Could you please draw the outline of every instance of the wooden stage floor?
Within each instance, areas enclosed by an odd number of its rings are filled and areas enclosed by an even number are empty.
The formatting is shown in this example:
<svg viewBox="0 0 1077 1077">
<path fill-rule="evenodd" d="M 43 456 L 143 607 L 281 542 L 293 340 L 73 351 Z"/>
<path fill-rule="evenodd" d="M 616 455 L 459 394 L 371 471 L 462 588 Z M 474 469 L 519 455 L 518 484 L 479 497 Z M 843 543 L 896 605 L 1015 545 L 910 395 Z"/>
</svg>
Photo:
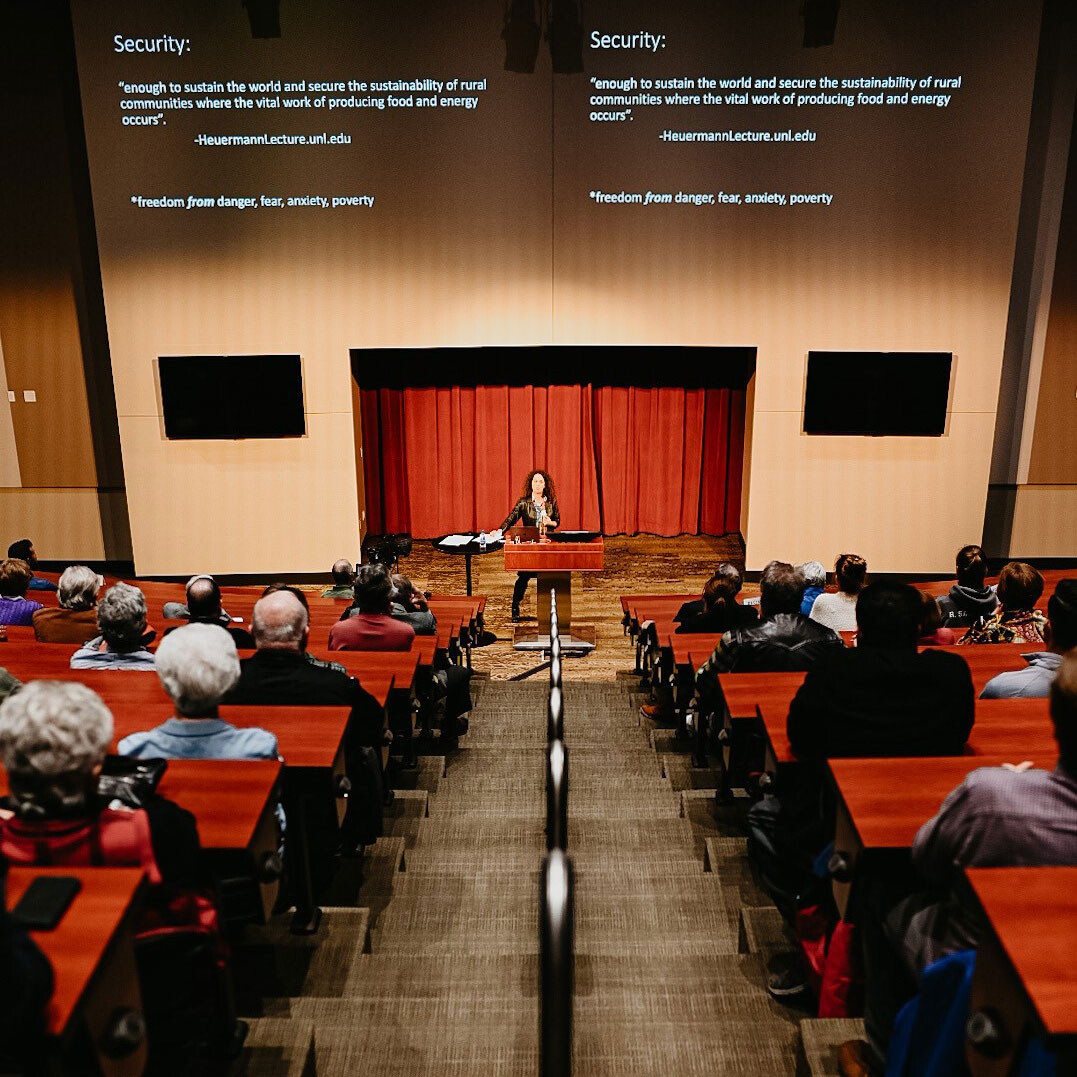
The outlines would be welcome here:
<svg viewBox="0 0 1077 1077">
<path fill-rule="evenodd" d="M 602 574 L 580 573 L 573 576 L 573 621 L 595 626 L 597 648 L 586 657 L 566 659 L 563 669 L 564 680 L 613 681 L 618 672 L 632 669 L 633 654 L 621 626 L 620 596 L 626 593 L 699 592 L 717 563 L 726 559 L 743 567 L 743 542 L 738 534 L 720 537 L 682 536 L 668 539 L 650 536 L 605 538 L 605 570 Z M 487 595 L 486 628 L 498 636 L 497 643 L 472 651 L 475 670 L 488 673 L 492 679 L 504 680 L 537 664 L 538 656 L 533 652 L 513 652 L 510 607 L 515 574 L 505 572 L 501 550 L 473 559 L 473 593 Z M 464 558 L 438 553 L 428 541 L 416 541 L 412 553 L 401 562 L 401 570 L 422 589 L 445 593 L 465 593 Z M 522 607 L 523 617 L 534 617 L 536 586 L 532 580 Z M 757 586 L 746 585 L 745 594 L 757 593 Z"/>
</svg>

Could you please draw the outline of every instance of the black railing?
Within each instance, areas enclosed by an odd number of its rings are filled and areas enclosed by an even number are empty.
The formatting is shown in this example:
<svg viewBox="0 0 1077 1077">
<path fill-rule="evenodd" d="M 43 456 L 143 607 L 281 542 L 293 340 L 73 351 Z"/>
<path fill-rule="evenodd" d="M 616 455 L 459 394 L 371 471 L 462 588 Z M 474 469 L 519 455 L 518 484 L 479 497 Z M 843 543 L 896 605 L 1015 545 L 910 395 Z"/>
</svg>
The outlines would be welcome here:
<svg viewBox="0 0 1077 1077">
<path fill-rule="evenodd" d="M 574 870 L 567 853 L 568 831 L 568 754 L 564 742 L 564 702 L 561 678 L 561 658 L 555 592 L 551 591 L 551 639 L 550 692 L 547 720 L 548 739 L 546 760 L 547 834 L 547 854 L 542 867 L 540 903 L 540 1070 L 542 1077 L 571 1077 L 574 958 Z"/>
</svg>

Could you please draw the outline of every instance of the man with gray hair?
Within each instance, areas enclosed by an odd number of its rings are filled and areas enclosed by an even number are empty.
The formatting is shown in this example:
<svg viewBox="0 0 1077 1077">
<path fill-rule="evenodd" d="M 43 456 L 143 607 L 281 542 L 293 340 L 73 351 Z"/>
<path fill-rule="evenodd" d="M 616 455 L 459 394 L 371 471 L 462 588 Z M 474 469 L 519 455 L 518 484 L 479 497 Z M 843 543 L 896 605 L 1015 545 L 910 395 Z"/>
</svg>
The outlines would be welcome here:
<svg viewBox="0 0 1077 1077">
<path fill-rule="evenodd" d="M 222 698 L 239 680 L 240 666 L 234 642 L 220 625 L 192 624 L 176 629 L 163 639 L 156 653 L 156 671 L 176 710 L 176 715 L 154 729 L 129 735 L 118 744 L 119 754 L 143 758 L 192 758 L 275 759 L 279 757 L 278 741 L 272 733 L 257 727 L 239 728 L 219 718 L 218 706 Z"/>
<path fill-rule="evenodd" d="M 97 622 L 96 615 L 97 595 L 104 582 L 102 576 L 85 565 L 75 565 L 67 568 L 60 577 L 58 598 L 59 608 L 43 608 L 35 612 L 32 621 L 36 638 L 43 642 L 68 643 L 84 643 L 96 634 Z"/>
<path fill-rule="evenodd" d="M 99 604 L 96 617 L 99 634 L 76 651 L 71 659 L 70 669 L 107 669 L 150 670 L 154 668 L 154 655 L 145 647 L 152 635 L 147 633 L 145 597 L 139 588 L 120 582 L 107 591 Z"/>
<path fill-rule="evenodd" d="M 165 619 L 174 620 L 196 619 L 196 607 L 204 603 L 215 588 L 218 605 L 220 597 L 219 587 L 211 574 L 199 573 L 189 578 L 185 587 L 186 603 L 170 601 L 163 604 L 162 614 Z M 215 617 L 224 627 L 232 622 L 229 614 L 221 608 Z"/>
<path fill-rule="evenodd" d="M 255 604 L 250 626 L 257 648 L 254 655 L 241 661 L 239 681 L 227 696 L 227 702 L 252 705 L 345 705 L 353 708 L 347 729 L 350 744 L 379 748 L 383 742 L 386 721 L 382 707 L 354 678 L 345 673 L 311 665 L 305 657 L 309 628 L 309 614 L 300 601 L 286 590 L 278 590 L 266 595 Z"/>
<path fill-rule="evenodd" d="M 352 562 L 347 559 L 341 558 L 334 563 L 331 570 L 333 585 L 321 592 L 321 597 L 338 598 L 345 598 L 349 599 L 353 598 L 354 572 Z"/>
</svg>

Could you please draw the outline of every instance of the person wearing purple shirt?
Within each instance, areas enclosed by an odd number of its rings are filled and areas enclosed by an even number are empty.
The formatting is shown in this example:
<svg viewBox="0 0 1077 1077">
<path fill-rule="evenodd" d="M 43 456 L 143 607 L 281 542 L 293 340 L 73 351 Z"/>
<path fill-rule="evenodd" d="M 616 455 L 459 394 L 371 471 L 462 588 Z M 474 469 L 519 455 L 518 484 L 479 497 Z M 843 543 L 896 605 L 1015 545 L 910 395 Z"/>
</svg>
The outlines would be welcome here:
<svg viewBox="0 0 1077 1077">
<path fill-rule="evenodd" d="M 28 626 L 32 624 L 33 613 L 42 608 L 42 604 L 25 598 L 31 577 L 30 567 L 25 561 L 15 558 L 8 558 L 0 564 L 0 624 L 15 626 Z"/>
</svg>

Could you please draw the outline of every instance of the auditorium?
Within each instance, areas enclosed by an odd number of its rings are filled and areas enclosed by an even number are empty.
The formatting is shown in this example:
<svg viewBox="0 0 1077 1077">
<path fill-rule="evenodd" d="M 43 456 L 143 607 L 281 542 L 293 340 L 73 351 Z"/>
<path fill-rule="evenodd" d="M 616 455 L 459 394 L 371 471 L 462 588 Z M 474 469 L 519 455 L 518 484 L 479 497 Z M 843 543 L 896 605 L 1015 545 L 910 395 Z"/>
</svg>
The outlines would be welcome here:
<svg viewBox="0 0 1077 1077">
<path fill-rule="evenodd" d="M 0 900 L 0 1075 L 86 1077 L 637 1077 L 1063 1077 L 1077 1072 L 1077 7 L 1067 0 L 773 0 L 455 0 L 401 4 L 339 0 L 9 0 L 0 19 Z"/>
</svg>

